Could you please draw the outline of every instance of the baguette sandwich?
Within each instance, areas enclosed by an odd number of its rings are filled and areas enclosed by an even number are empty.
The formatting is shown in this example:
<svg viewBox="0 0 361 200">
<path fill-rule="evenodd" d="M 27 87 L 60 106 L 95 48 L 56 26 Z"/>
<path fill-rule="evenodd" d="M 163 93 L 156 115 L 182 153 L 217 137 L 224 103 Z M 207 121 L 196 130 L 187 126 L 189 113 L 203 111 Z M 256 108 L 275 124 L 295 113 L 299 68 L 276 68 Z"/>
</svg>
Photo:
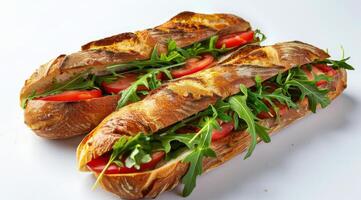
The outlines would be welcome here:
<svg viewBox="0 0 361 200">
<path fill-rule="evenodd" d="M 121 108 L 108 116 L 82 140 L 77 150 L 78 168 L 82 171 L 91 171 L 97 178 L 96 184 L 124 199 L 154 198 L 161 193 L 172 189 L 180 183 L 184 184 L 183 195 L 187 196 L 195 189 L 197 176 L 218 166 L 242 152 L 246 152 L 245 158 L 250 157 L 258 141 L 270 142 L 270 136 L 294 121 L 329 105 L 346 87 L 346 69 L 354 69 L 346 63 L 347 59 L 331 60 L 326 52 L 311 45 L 296 41 L 291 41 L 268 46 L 251 46 L 223 55 L 213 66 L 201 71 L 171 80 L 152 91 L 144 99 Z"/>
<path fill-rule="evenodd" d="M 95 127 L 108 115 L 118 108 L 139 100 L 168 80 L 191 74 L 213 66 L 219 56 L 238 50 L 242 47 L 256 45 L 260 42 L 256 35 L 261 35 L 252 30 L 250 24 L 241 18 L 230 14 L 201 14 L 189 12 L 182 12 L 163 24 L 154 28 L 132 33 L 124 33 L 89 43 L 83 46 L 81 51 L 66 55 L 61 55 L 40 67 L 25 83 L 21 91 L 20 97 L 21 105 L 24 109 L 25 123 L 39 136 L 51 139 L 60 139 L 88 133 Z"/>
</svg>

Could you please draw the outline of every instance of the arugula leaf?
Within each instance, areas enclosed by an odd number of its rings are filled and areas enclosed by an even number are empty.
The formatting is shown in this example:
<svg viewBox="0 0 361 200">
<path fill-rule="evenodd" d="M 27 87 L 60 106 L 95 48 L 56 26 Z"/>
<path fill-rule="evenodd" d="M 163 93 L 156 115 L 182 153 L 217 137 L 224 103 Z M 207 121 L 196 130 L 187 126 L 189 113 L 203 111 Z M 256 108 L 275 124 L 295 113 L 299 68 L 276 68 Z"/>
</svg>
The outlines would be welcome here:
<svg viewBox="0 0 361 200">
<path fill-rule="evenodd" d="M 271 141 L 271 139 L 267 131 L 268 131 L 268 129 L 262 126 L 257 123 L 255 123 L 255 129 L 257 134 L 261 139 L 263 141 L 266 143 L 272 142 Z"/>
<path fill-rule="evenodd" d="M 210 147 L 212 131 L 220 128 L 218 123 L 215 117 L 211 118 L 210 117 L 206 117 L 201 120 L 203 126 L 200 131 L 196 133 L 193 137 L 190 142 L 196 139 L 198 140 L 195 149 L 192 150 L 190 154 L 185 157 L 182 162 L 189 162 L 189 167 L 187 173 L 183 176 L 182 181 L 184 185 L 183 192 L 183 196 L 188 196 L 192 192 L 196 185 L 196 177 L 202 173 L 203 169 L 202 161 L 204 157 L 216 157 L 215 153 Z"/>
<path fill-rule="evenodd" d="M 225 48 L 219 49 L 215 48 L 215 44 L 219 36 L 213 36 L 206 40 L 206 41 L 194 43 L 193 45 L 183 48 L 178 47 L 175 41 L 171 39 L 168 42 L 168 46 L 167 52 L 159 55 L 158 51 L 157 46 L 152 51 L 150 59 L 146 60 L 142 60 L 134 61 L 127 63 L 118 64 L 107 66 L 108 70 L 115 71 L 124 67 L 133 68 L 143 69 L 147 67 L 157 68 L 171 65 L 184 62 L 189 58 L 197 56 L 203 53 L 210 53 L 214 55 L 218 55 L 219 53 L 223 53 L 230 50 Z"/>
<path fill-rule="evenodd" d="M 140 100 L 140 98 L 137 93 L 137 88 L 142 85 L 146 87 L 151 90 L 153 90 L 157 88 L 161 85 L 161 80 L 157 79 L 157 75 L 160 73 L 163 73 L 171 77 L 170 73 L 168 69 L 182 65 L 184 65 L 184 63 L 180 63 L 172 65 L 156 69 L 149 69 L 147 73 L 139 76 L 139 78 L 126 89 L 120 92 L 121 97 L 118 102 L 117 109 L 118 109 L 124 106 L 128 103 L 131 102 L 135 102 Z"/>
<path fill-rule="evenodd" d="M 308 82 L 310 81 L 305 81 L 294 79 L 295 80 L 291 80 L 286 83 L 286 87 L 288 87 L 293 86 L 298 88 L 301 92 L 301 101 L 306 96 L 308 97 L 309 105 L 310 110 L 314 113 L 316 112 L 317 105 L 320 104 L 322 108 L 323 108 L 330 104 L 330 100 L 327 96 L 328 90 L 321 90 L 317 88 L 314 83 Z"/>
<path fill-rule="evenodd" d="M 102 82 L 110 83 L 118 79 L 122 75 L 115 72 L 118 71 L 123 71 L 123 73 L 136 72 L 151 68 L 152 69 L 158 69 L 166 75 L 170 80 L 172 77 L 169 70 L 159 69 L 165 67 L 174 66 L 172 67 L 183 65 L 187 59 L 197 56 L 204 53 L 210 53 L 214 56 L 224 53 L 232 49 L 232 48 L 224 48 L 219 49 L 214 46 L 218 40 L 218 36 L 213 36 L 204 41 L 194 43 L 194 44 L 184 48 L 179 48 L 174 40 L 170 39 L 168 42 L 168 52 L 159 55 L 157 46 L 154 47 L 151 53 L 150 59 L 146 60 L 138 60 L 127 63 L 115 64 L 108 66 L 107 68 L 113 75 L 99 76 L 92 75 L 86 78 L 83 76 L 89 72 L 89 70 L 83 73 L 78 74 L 74 78 L 67 82 L 62 84 L 55 84 L 54 88 L 42 94 L 36 94 L 35 91 L 27 98 L 22 101 L 21 105 L 24 109 L 28 101 L 36 98 L 60 93 L 69 90 L 82 90 L 98 88 Z M 131 87 L 128 91 L 124 91 L 124 98 L 122 94 L 121 100 L 118 103 L 118 108 L 123 106 L 130 102 L 138 101 L 139 97 L 136 93 L 136 86 Z M 151 88 L 159 85 L 154 76 L 148 75 L 144 75 L 147 76 L 135 84 L 139 86 L 146 84 L 147 79 L 153 79 L 149 83 Z M 266 39 L 265 35 L 258 30 L 255 31 L 254 42 L 246 45 L 258 44 Z M 153 72 L 153 75 L 158 73 Z"/>
<path fill-rule="evenodd" d="M 327 95 L 328 91 L 328 90 L 324 89 L 321 89 L 316 86 L 316 82 L 315 80 L 311 81 L 307 78 L 306 74 L 299 68 L 295 68 L 290 70 L 289 69 L 287 77 L 282 84 L 282 80 L 281 83 L 282 87 L 283 85 L 284 90 L 288 91 L 293 88 L 295 88 L 299 90 L 301 94 L 300 93 L 300 98 L 301 100 L 307 97 L 309 102 L 309 108 L 312 112 L 316 112 L 317 105 L 320 104 L 322 108 L 323 108 L 330 104 L 330 101 Z M 315 79 L 319 79 L 321 77 L 319 77 Z"/>
<path fill-rule="evenodd" d="M 218 38 L 217 34 L 204 41 L 198 42 L 186 47 L 182 48 L 178 47 L 176 43 L 173 39 L 168 40 L 167 53 L 163 53 L 159 55 L 157 45 L 152 51 L 150 59 L 146 60 L 139 60 L 130 62 L 128 63 L 116 64 L 106 67 L 111 71 L 116 71 L 122 68 L 127 67 L 127 69 L 143 69 L 147 67 L 156 68 L 163 67 L 174 64 L 184 62 L 188 59 L 194 57 L 201 55 L 199 54 L 209 53 L 215 56 L 229 51 L 234 48 L 226 48 L 224 47 L 219 49 L 215 47 Z M 254 35 L 254 42 L 249 44 L 258 44 L 266 39 L 266 37 L 258 28 Z"/>
<path fill-rule="evenodd" d="M 263 138 L 265 142 L 269 142 L 269 138 L 265 137 L 265 128 L 260 125 L 257 124 L 256 120 L 257 120 L 256 116 L 252 113 L 251 109 L 248 107 L 247 102 L 248 93 L 247 90 L 248 90 L 245 86 L 241 84 L 240 87 L 241 91 L 243 94 L 231 96 L 228 101 L 233 111 L 237 113 L 238 117 L 239 118 L 243 120 L 247 125 L 247 129 L 246 130 L 251 136 L 251 142 L 247 153 L 245 157 L 245 159 L 249 157 L 252 153 L 257 143 L 257 136 L 258 134 L 263 141 Z M 261 133 L 257 134 L 257 129 Z"/>
<path fill-rule="evenodd" d="M 270 80 L 273 81 L 280 87 L 277 92 L 281 94 L 282 93 L 287 96 L 291 98 L 291 100 L 301 100 L 307 97 L 309 102 L 309 108 L 312 112 L 316 112 L 317 105 L 320 104 L 322 108 L 326 107 L 330 102 L 330 101 L 327 95 L 329 91 L 328 90 L 317 87 L 316 82 L 322 80 L 330 81 L 333 79 L 324 75 L 319 75 L 313 74 L 315 78 L 314 80 L 309 80 L 307 76 L 303 70 L 298 67 L 290 70 L 282 74 L 278 74 L 278 76 Z M 295 106 L 290 104 L 292 102 L 285 101 L 290 108 Z M 282 98 L 277 99 L 282 101 Z"/>
<path fill-rule="evenodd" d="M 296 103 L 292 101 L 292 100 L 291 96 L 288 96 L 284 94 L 282 88 L 277 88 L 277 89 L 272 92 L 273 93 L 267 94 L 263 94 L 263 98 L 270 102 L 273 100 L 277 100 L 279 102 L 288 106 L 288 108 L 296 108 L 298 107 Z"/>
<path fill-rule="evenodd" d="M 344 59 L 338 60 L 326 59 L 322 61 L 317 62 L 323 64 L 330 64 L 333 68 L 338 69 L 342 68 L 345 69 L 350 70 L 354 70 L 354 67 L 353 67 L 346 62 L 347 61 L 351 58 L 349 57 L 345 58 L 342 58 Z"/>
<path fill-rule="evenodd" d="M 191 142 L 191 140 L 194 136 L 194 133 L 189 133 L 191 134 L 170 134 L 162 136 L 156 136 L 156 139 L 160 141 L 161 141 L 162 144 L 165 152 L 168 153 L 170 152 L 171 148 L 171 142 L 176 141 L 180 142 L 184 144 L 190 149 L 192 149 L 195 144 L 194 142 Z"/>
<path fill-rule="evenodd" d="M 97 86 L 101 86 L 103 82 L 107 83 L 111 83 L 117 80 L 122 77 L 124 76 L 122 74 L 118 74 L 114 73 L 110 75 L 100 76 L 95 76 L 95 83 Z"/>
<path fill-rule="evenodd" d="M 146 163 L 152 160 L 152 159 L 149 153 L 143 149 L 150 146 L 145 146 L 140 144 L 136 144 L 138 145 L 135 145 L 134 149 L 130 154 L 125 161 L 125 166 L 128 168 L 134 167 L 139 170 L 141 164 Z"/>
<path fill-rule="evenodd" d="M 188 162 L 191 164 L 190 165 L 187 172 L 183 178 L 182 177 L 182 182 L 184 185 L 183 191 L 183 195 L 184 197 L 189 196 L 194 189 L 196 185 L 196 180 L 197 176 L 202 174 L 203 169 L 202 162 L 204 157 L 216 157 L 215 153 L 212 149 L 208 147 L 209 148 L 197 148 L 188 155 L 183 161 L 184 162 Z"/>
<path fill-rule="evenodd" d="M 264 99 L 262 95 L 260 94 L 258 94 L 249 90 L 248 91 L 247 105 L 254 111 L 256 115 L 257 114 L 261 112 L 269 112 L 269 110 L 268 106 L 264 103 L 263 99 Z"/>
<path fill-rule="evenodd" d="M 256 42 L 260 43 L 266 40 L 267 38 L 265 34 L 261 32 L 261 31 L 260 29 L 256 29 L 255 32 L 254 37 L 254 41 L 258 41 Z"/>
<path fill-rule="evenodd" d="M 239 118 L 245 121 L 248 127 L 247 126 L 247 131 L 251 136 L 251 143 L 249 147 L 248 151 L 245 157 L 246 158 L 248 158 L 251 154 L 254 149 L 257 142 L 257 136 L 255 128 L 255 124 L 254 122 L 256 117 L 254 115 L 247 105 L 247 88 L 243 85 L 240 86 L 241 92 L 245 95 L 236 95 L 229 98 L 229 102 L 231 107 L 237 114 Z"/>
<path fill-rule="evenodd" d="M 22 108 L 26 107 L 28 101 L 33 99 L 61 93 L 65 91 L 76 90 L 85 90 L 98 88 L 95 84 L 95 77 L 96 76 L 88 75 L 89 70 L 83 72 L 78 74 L 71 78 L 67 81 L 61 84 L 57 83 L 54 79 L 54 84 L 52 88 L 48 91 L 37 95 L 36 91 L 35 91 L 28 97 L 22 102 Z"/>
<path fill-rule="evenodd" d="M 141 133 L 138 134 L 134 136 L 121 136 L 113 146 L 112 149 L 112 153 L 108 162 L 102 171 L 98 176 L 96 181 L 93 186 L 93 189 L 95 189 L 99 182 L 102 178 L 104 175 L 106 171 L 113 162 L 116 161 L 115 163 L 119 166 L 121 161 L 120 160 L 121 156 L 125 153 L 130 150 L 133 150 L 140 147 L 138 147 L 139 144 L 142 148 L 146 147 L 150 147 L 150 137 L 145 135 Z M 143 161 L 147 159 L 145 158 L 144 153 L 141 159 L 135 158 L 132 160 L 136 161 Z M 129 165 L 133 164 L 134 166 L 139 165 L 139 162 L 134 164 L 130 161 L 127 162 L 131 162 L 127 165 Z M 135 156 L 140 153 L 134 152 Z"/>
</svg>

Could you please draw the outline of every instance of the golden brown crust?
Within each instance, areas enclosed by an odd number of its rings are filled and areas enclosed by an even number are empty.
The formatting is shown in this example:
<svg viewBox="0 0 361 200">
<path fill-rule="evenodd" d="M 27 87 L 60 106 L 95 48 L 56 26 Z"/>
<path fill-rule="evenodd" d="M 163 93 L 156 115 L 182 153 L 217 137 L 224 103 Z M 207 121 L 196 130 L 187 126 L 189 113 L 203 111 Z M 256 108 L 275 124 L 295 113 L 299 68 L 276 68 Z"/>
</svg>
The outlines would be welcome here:
<svg viewBox="0 0 361 200">
<path fill-rule="evenodd" d="M 226 59 L 214 67 L 191 75 L 180 78 L 163 85 L 162 87 L 141 101 L 129 105 L 111 114 L 97 127 L 82 141 L 78 148 L 78 156 L 80 168 L 84 169 L 85 164 L 93 158 L 97 157 L 109 151 L 114 143 L 123 134 L 133 135 L 141 132 L 150 134 L 199 112 L 205 109 L 210 105 L 215 103 L 218 99 L 230 96 L 239 92 L 239 86 L 242 82 L 246 87 L 251 87 L 254 83 L 254 77 L 259 74 L 264 80 L 287 70 L 294 66 L 306 64 L 316 60 L 323 60 L 329 56 L 323 51 L 310 45 L 299 42 L 286 42 L 271 46 L 254 49 L 246 53 L 242 52 L 238 52 Z"/>
<path fill-rule="evenodd" d="M 90 69 L 89 73 L 102 74 L 106 72 L 106 66 L 117 63 L 124 63 L 136 60 L 148 59 L 153 48 L 157 44 L 160 52 L 166 51 L 165 44 L 171 37 L 181 47 L 187 46 L 191 44 L 205 39 L 216 34 L 221 35 L 230 32 L 246 31 L 251 28 L 249 23 L 242 19 L 236 16 L 228 14 L 201 14 L 189 12 L 183 12 L 174 17 L 170 20 L 163 24 L 154 28 L 132 33 L 124 33 L 99 40 L 91 42 L 82 46 L 82 51 L 77 52 L 67 55 L 61 55 L 38 68 L 25 83 L 21 91 L 20 100 L 22 101 L 35 91 L 40 94 L 52 87 L 54 79 L 59 82 L 66 81 L 74 75 L 84 71 Z M 57 134 L 56 138 L 61 138 L 61 132 L 59 129 L 52 129 L 48 127 L 55 123 L 55 120 L 48 125 L 43 121 L 41 135 L 49 138 Z M 79 129 L 70 129 L 67 136 L 78 135 L 91 130 Z M 47 115 L 53 103 L 43 104 L 44 108 L 37 107 L 39 110 L 44 111 L 43 116 Z M 28 106 L 26 112 L 41 115 L 41 113 Z M 33 120 L 26 120 L 28 125 L 31 127 L 39 126 L 32 124 Z M 68 106 L 57 104 L 56 108 L 62 107 L 66 108 Z M 69 112 L 65 110 L 62 111 L 58 109 L 59 114 Z M 99 117 L 104 116 L 103 112 Z M 38 107 L 40 103 L 35 103 Z M 29 105 L 35 104 L 30 102 Z M 66 122 L 69 124 L 73 122 Z M 80 126 L 86 126 L 85 124 Z M 60 132 L 54 132 L 59 130 Z"/>
<path fill-rule="evenodd" d="M 165 23 L 152 29 L 149 29 L 132 33 L 124 33 L 86 44 L 82 47 L 82 51 L 67 55 L 62 55 L 42 66 L 27 80 L 21 92 L 21 100 L 34 91 L 40 92 L 49 88 L 50 85 L 54 78 L 62 80 L 66 79 L 73 74 L 88 68 L 93 67 L 93 73 L 104 71 L 106 66 L 111 64 L 128 62 L 134 60 L 145 59 L 149 58 L 151 52 L 156 44 L 162 45 L 171 38 L 175 40 L 179 47 L 183 47 L 205 39 L 220 32 L 227 30 L 233 32 L 250 30 L 250 24 L 242 19 L 233 15 L 227 14 L 202 14 L 186 12 L 181 13 Z M 64 75 L 60 78 L 58 77 Z"/>
<path fill-rule="evenodd" d="M 74 136 L 74 133 L 84 134 L 98 125 L 107 115 L 115 110 L 119 98 L 116 94 L 111 96 L 108 96 L 86 100 L 78 102 L 63 102 L 49 101 L 35 100 L 29 101 L 28 105 L 25 110 L 24 115 L 25 123 L 39 136 L 49 139 L 59 139 L 68 138 Z"/>
<path fill-rule="evenodd" d="M 186 172 L 188 168 L 188 164 L 180 162 L 186 154 L 186 153 L 176 159 L 156 169 L 149 171 L 131 174 L 105 175 L 101 181 L 102 187 L 111 192 L 116 194 L 122 198 L 127 199 L 154 198 L 164 191 L 173 189 L 180 181 L 182 177 Z M 217 156 L 216 158 L 206 158 L 203 162 L 203 171 L 209 171 L 238 155 L 247 149 L 250 141 L 250 135 L 244 131 L 242 132 L 233 132 L 228 136 L 218 141 L 212 143 L 212 149 L 216 152 Z M 290 109 L 279 121 L 272 119 L 263 120 L 261 123 L 271 128 L 269 134 L 274 135 L 278 131 L 291 123 L 304 117 L 310 112 L 308 108 L 308 102 L 305 98 L 299 105 L 299 109 Z M 333 83 L 333 91 L 328 94 L 329 98 L 332 100 L 342 93 L 342 92 L 346 87 L 346 74 L 345 70 L 338 70 Z"/>
</svg>

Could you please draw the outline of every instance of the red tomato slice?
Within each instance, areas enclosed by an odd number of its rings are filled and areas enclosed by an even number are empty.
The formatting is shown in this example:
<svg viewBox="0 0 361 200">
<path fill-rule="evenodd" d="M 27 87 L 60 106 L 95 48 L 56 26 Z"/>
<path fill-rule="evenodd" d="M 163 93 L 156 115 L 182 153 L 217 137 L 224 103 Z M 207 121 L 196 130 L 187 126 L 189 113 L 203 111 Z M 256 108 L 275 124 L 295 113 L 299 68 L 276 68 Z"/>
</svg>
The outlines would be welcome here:
<svg viewBox="0 0 361 200">
<path fill-rule="evenodd" d="M 102 96 L 102 91 L 97 89 L 93 89 L 95 90 L 81 90 L 67 91 L 57 94 L 39 98 L 37 98 L 37 100 L 52 101 L 63 101 L 68 102 L 79 101 L 88 99 L 97 98 Z"/>
<path fill-rule="evenodd" d="M 312 73 L 314 73 L 318 75 L 322 74 L 326 74 L 326 75 L 331 77 L 335 75 L 336 73 L 336 69 L 335 71 L 332 67 L 325 65 L 327 64 L 313 64 L 313 65 L 310 72 L 306 67 L 303 67 L 303 69 L 306 74 L 311 81 L 312 79 L 313 81 L 314 77 Z M 321 87 L 322 87 L 326 86 L 328 82 L 325 80 L 321 80 L 317 82 L 316 81 L 316 86 Z"/>
<path fill-rule="evenodd" d="M 321 81 L 317 81 L 316 84 L 317 87 L 322 87 L 326 86 L 328 82 L 325 80 L 319 80 Z"/>
<path fill-rule="evenodd" d="M 158 80 L 162 80 L 161 81 L 166 79 L 166 75 L 163 74 L 163 72 L 161 72 L 157 74 L 156 77 Z"/>
<path fill-rule="evenodd" d="M 269 107 L 269 112 L 265 112 L 265 111 L 260 112 L 257 116 L 258 118 L 263 119 L 272 118 L 276 116 L 276 113 L 272 107 L 271 109 L 271 106 L 267 103 L 266 103 Z M 286 114 L 288 110 L 288 109 L 287 105 L 281 104 L 277 102 L 275 103 L 276 105 L 279 109 L 279 115 L 282 116 Z"/>
<path fill-rule="evenodd" d="M 319 75 L 324 73 L 323 72 L 323 71 L 318 68 L 314 66 L 311 67 L 311 70 L 307 69 L 309 68 L 305 66 L 304 65 L 301 69 L 304 71 L 307 76 L 309 80 L 314 80 L 314 78 L 313 74 Z"/>
<path fill-rule="evenodd" d="M 329 76 L 334 76 L 336 74 L 336 70 L 326 64 L 315 64 L 313 65 L 324 73 L 328 75 Z"/>
<path fill-rule="evenodd" d="M 133 73 L 129 73 L 124 75 L 117 80 L 113 82 L 109 83 L 104 82 L 103 81 L 102 86 L 107 93 L 112 94 L 112 93 L 117 94 L 121 91 L 127 89 L 131 84 L 137 80 L 138 74 Z M 136 89 L 139 91 L 143 90 L 147 90 L 149 89 L 144 86 L 140 86 Z"/>
<path fill-rule="evenodd" d="M 202 70 L 206 68 L 212 64 L 214 60 L 214 58 L 212 55 L 206 54 L 204 55 L 203 55 L 201 59 L 197 58 L 192 58 L 188 60 L 185 66 L 178 69 L 175 69 L 171 71 L 171 74 L 173 78 L 178 78 L 187 75 L 195 73 Z"/>
<path fill-rule="evenodd" d="M 221 124 L 221 130 L 216 130 L 212 132 L 212 142 L 215 141 L 216 141 L 229 135 L 234 128 L 234 126 L 233 122 L 228 122 L 230 123 L 225 123 Z"/>
<path fill-rule="evenodd" d="M 160 151 L 161 152 L 156 152 L 151 155 L 152 159 L 150 162 L 142 164 L 141 165 L 139 170 L 133 167 L 129 168 L 125 167 L 127 166 L 120 167 L 112 162 L 105 172 L 105 174 L 117 174 L 132 173 L 136 172 L 149 170 L 152 169 L 164 158 L 165 154 L 164 152 Z M 93 171 L 97 173 L 101 173 L 108 162 L 110 157 L 110 154 L 106 154 L 104 155 L 99 157 L 87 163 L 88 168 Z"/>
<path fill-rule="evenodd" d="M 222 48 L 224 44 L 226 48 L 228 48 L 237 47 L 253 41 L 254 36 L 254 32 L 252 31 L 248 31 L 246 32 L 236 33 L 228 35 L 223 36 L 218 39 L 215 46 L 217 48 Z"/>
</svg>

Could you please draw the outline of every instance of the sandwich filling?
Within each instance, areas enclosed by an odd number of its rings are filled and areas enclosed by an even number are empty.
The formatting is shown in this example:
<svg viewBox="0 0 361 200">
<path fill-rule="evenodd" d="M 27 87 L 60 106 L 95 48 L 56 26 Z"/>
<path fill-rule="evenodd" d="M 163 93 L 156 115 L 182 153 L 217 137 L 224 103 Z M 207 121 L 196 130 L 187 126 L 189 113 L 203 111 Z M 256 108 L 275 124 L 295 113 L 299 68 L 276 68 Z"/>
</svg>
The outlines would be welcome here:
<svg viewBox="0 0 361 200">
<path fill-rule="evenodd" d="M 348 58 L 337 61 L 329 59 L 295 67 L 283 73 L 262 82 L 261 77 L 255 76 L 255 86 L 250 88 L 240 85 L 240 93 L 218 101 L 215 105 L 211 105 L 205 110 L 175 124 L 150 135 L 139 133 L 134 136 L 122 135 L 114 145 L 111 151 L 87 163 L 88 168 L 99 176 L 96 183 L 106 174 L 119 174 L 140 172 L 154 169 L 163 165 L 187 151 L 186 157 L 181 161 L 190 164 L 187 172 L 181 180 L 184 185 L 183 196 L 189 195 L 195 187 L 196 177 L 202 173 L 202 160 L 207 157 L 216 157 L 216 153 L 212 148 L 212 144 L 228 136 L 245 131 L 252 137 L 245 158 L 250 157 L 259 139 L 267 143 L 271 141 L 268 133 L 269 127 L 263 121 L 272 118 L 279 121 L 290 109 L 297 109 L 301 101 L 307 99 L 309 110 L 315 113 L 318 105 L 323 108 L 330 104 L 328 93 L 336 90 L 336 80 L 340 73 L 340 69 L 353 70 L 352 66 L 346 63 Z"/>
<path fill-rule="evenodd" d="M 120 95 L 117 107 L 118 109 L 132 102 L 138 101 L 152 90 L 156 89 L 164 82 L 168 80 L 192 74 L 211 67 L 215 64 L 220 56 L 231 51 L 250 45 L 257 45 L 266 38 L 259 30 L 235 33 L 219 37 L 215 35 L 204 41 L 198 42 L 190 46 L 183 48 L 178 47 L 175 41 L 171 39 L 168 42 L 168 46 L 167 53 L 159 54 L 157 47 L 154 48 L 149 60 L 139 60 L 128 63 L 117 64 L 108 66 L 107 69 L 109 75 L 104 75 L 100 76 L 89 74 L 90 69 L 80 74 L 75 75 L 72 79 L 64 83 L 57 83 L 55 80 L 53 87 L 48 91 L 39 94 L 34 91 L 33 94 L 26 98 L 22 103 L 24 109 L 28 101 L 33 99 L 38 100 L 50 101 L 73 102 L 102 97 L 106 95 Z"/>
</svg>

